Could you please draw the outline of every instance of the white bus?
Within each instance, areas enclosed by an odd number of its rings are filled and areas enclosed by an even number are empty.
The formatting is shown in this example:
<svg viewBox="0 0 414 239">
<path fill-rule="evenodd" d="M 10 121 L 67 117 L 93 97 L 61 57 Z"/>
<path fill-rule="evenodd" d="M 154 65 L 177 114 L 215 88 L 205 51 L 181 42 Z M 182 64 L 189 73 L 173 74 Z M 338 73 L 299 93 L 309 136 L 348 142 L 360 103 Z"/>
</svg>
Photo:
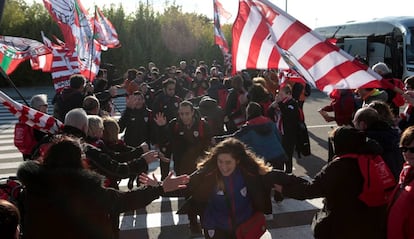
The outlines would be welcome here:
<svg viewBox="0 0 414 239">
<path fill-rule="evenodd" d="M 408 76 L 414 75 L 414 16 L 412 17 L 390 17 L 378 19 L 366 22 L 352 22 L 341 25 L 322 27 L 316 28 L 314 31 L 328 39 L 331 39 L 336 42 L 336 45 L 353 56 L 358 56 L 366 62 L 370 67 L 378 62 L 385 62 L 392 70 L 394 77 L 403 79 Z"/>
</svg>

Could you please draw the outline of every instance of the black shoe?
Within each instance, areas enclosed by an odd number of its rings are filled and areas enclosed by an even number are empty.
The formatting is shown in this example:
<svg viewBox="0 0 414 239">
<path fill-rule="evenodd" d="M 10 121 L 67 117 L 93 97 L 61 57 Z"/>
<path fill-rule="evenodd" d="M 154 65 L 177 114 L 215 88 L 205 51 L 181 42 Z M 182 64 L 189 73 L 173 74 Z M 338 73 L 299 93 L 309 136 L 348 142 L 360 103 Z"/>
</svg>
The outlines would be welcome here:
<svg viewBox="0 0 414 239">
<path fill-rule="evenodd" d="M 191 236 L 197 236 L 202 235 L 202 232 L 200 224 L 198 222 L 196 223 L 190 223 L 190 227 L 189 225 L 190 228 Z"/>
<path fill-rule="evenodd" d="M 282 194 L 279 192 L 275 191 L 274 194 L 274 200 L 277 204 L 278 203 L 282 202 L 284 198 Z"/>
<path fill-rule="evenodd" d="M 134 178 L 129 178 L 129 180 L 127 186 L 129 190 L 132 190 L 134 185 L 133 186 L 134 180 Z"/>
</svg>

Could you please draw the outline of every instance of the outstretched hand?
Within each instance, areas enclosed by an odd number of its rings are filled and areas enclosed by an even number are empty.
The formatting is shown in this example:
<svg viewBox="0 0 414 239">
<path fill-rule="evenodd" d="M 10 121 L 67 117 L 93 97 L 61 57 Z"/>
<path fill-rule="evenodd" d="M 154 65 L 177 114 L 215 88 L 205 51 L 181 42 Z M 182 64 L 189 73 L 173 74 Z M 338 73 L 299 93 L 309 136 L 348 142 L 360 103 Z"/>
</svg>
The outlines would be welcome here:
<svg viewBox="0 0 414 239">
<path fill-rule="evenodd" d="M 158 160 L 159 159 L 159 155 L 157 151 L 153 150 L 151 150 L 147 152 L 143 154 L 142 153 L 142 158 L 144 158 L 144 160 L 145 160 L 147 164 L 149 164 L 153 162 Z"/>
<path fill-rule="evenodd" d="M 155 123 L 159 126 L 163 126 L 167 124 L 167 121 L 165 116 L 162 112 L 158 112 L 155 117 L 154 119 Z"/>
<path fill-rule="evenodd" d="M 152 186 L 154 187 L 159 185 L 159 182 L 157 178 L 156 178 L 154 173 L 152 174 L 152 178 L 148 175 L 144 173 L 141 173 L 139 176 L 139 182 L 144 185 L 148 186 Z"/>
<path fill-rule="evenodd" d="M 189 183 L 190 177 L 187 175 L 173 176 L 173 174 L 170 170 L 170 172 L 166 178 L 164 180 L 162 185 L 163 187 L 164 192 L 168 192 L 186 188 L 188 183 Z"/>
<path fill-rule="evenodd" d="M 188 175 L 172 176 L 174 175 L 171 171 L 162 183 L 162 185 L 164 192 L 168 192 L 186 188 L 190 178 Z M 139 182 L 144 185 L 148 186 L 152 186 L 154 187 L 159 185 L 160 183 L 153 173 L 152 178 L 148 175 L 142 172 L 139 176 Z"/>
</svg>

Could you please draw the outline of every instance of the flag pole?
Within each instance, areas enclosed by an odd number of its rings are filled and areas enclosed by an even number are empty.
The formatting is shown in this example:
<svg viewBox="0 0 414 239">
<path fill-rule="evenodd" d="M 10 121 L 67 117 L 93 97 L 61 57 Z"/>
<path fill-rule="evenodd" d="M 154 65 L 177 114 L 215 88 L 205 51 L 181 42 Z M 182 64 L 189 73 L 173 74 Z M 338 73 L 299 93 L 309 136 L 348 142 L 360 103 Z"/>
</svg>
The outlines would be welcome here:
<svg viewBox="0 0 414 239">
<path fill-rule="evenodd" d="M 94 18 L 92 22 L 93 26 L 92 32 L 91 43 L 90 61 L 89 70 L 89 81 L 92 82 L 91 77 L 92 73 L 92 69 L 94 53 L 94 44 L 95 30 L 96 32 L 95 25 L 95 18 L 97 13 L 96 10 L 96 5 L 94 5 Z"/>
<path fill-rule="evenodd" d="M 4 68 L 0 67 L 0 72 L 2 77 L 8 81 L 13 87 L 24 102 L 26 105 L 30 107 L 30 106 L 21 93 L 17 88 L 13 81 L 10 78 L 3 69 Z"/>
</svg>

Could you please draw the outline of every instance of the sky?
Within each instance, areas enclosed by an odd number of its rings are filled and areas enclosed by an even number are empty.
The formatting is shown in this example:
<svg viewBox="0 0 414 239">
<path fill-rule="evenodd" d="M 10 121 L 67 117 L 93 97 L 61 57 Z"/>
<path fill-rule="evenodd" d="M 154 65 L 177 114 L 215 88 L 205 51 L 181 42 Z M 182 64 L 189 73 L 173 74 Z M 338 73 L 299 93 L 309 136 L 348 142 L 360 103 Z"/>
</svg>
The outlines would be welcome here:
<svg viewBox="0 0 414 239">
<path fill-rule="evenodd" d="M 311 28 L 345 23 L 349 21 L 361 21 L 390 16 L 414 16 L 414 1 L 410 0 L 345 0 L 341 1 L 333 0 L 269 0 L 274 4 L 285 11 L 287 2 L 287 12 L 295 18 Z M 128 13 L 128 9 L 134 9 L 138 6 L 140 2 L 152 4 L 155 10 L 163 11 L 161 7 L 165 5 L 166 0 L 81 0 L 82 4 L 87 8 L 92 9 L 94 3 L 100 7 L 108 6 L 112 3 L 119 4 L 121 2 L 125 9 Z M 213 0 L 175 0 L 175 3 L 181 6 L 184 12 L 195 12 L 204 14 L 211 18 L 213 17 Z M 227 23 L 231 24 L 234 20 L 237 14 L 238 8 L 238 0 L 220 0 L 226 10 L 232 13 L 232 18 Z M 167 0 L 172 3 L 174 0 Z"/>
</svg>

